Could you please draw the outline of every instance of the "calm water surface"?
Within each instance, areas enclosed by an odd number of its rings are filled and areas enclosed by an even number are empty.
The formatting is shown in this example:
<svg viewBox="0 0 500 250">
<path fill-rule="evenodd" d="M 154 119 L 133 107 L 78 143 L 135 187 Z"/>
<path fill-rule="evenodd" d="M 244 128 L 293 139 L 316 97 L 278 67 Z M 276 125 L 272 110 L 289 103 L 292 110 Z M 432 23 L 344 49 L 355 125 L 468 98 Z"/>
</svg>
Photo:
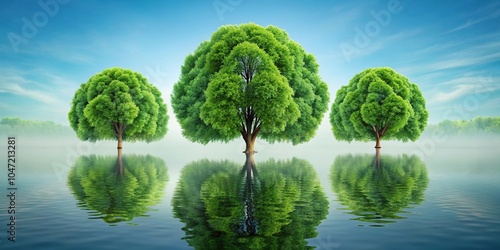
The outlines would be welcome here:
<svg viewBox="0 0 500 250">
<path fill-rule="evenodd" d="M 419 153 L 412 148 L 384 148 L 378 159 L 373 148 L 367 146 L 366 151 L 352 152 L 349 144 L 336 149 L 325 147 L 315 150 L 286 150 L 275 144 L 256 154 L 253 171 L 245 171 L 246 161 L 244 155 L 229 147 L 213 152 L 176 151 L 175 146 L 165 150 L 161 144 L 124 148 L 124 169 L 118 170 L 112 144 L 101 146 L 83 146 L 79 143 L 68 143 L 64 145 L 38 146 L 20 145 L 17 155 L 16 198 L 16 243 L 7 240 L 8 208 L 6 171 L 2 171 L 0 207 L 1 222 L 0 249 L 7 249 L 153 249 L 305 249 L 309 248 L 324 249 L 500 249 L 500 182 L 499 149 L 490 147 L 439 147 L 429 155 Z"/>
</svg>

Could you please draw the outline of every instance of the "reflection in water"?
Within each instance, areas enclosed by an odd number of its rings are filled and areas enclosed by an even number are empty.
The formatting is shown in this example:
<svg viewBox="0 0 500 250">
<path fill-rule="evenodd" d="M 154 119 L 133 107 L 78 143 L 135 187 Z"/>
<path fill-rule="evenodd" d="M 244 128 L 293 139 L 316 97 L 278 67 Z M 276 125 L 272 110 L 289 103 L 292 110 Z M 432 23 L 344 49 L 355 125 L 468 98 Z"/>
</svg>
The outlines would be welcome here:
<svg viewBox="0 0 500 250">
<path fill-rule="evenodd" d="M 332 166 L 330 176 L 333 190 L 337 195 L 337 199 L 349 209 L 351 214 L 355 215 L 357 220 L 375 223 L 373 226 L 383 226 L 384 223 L 394 223 L 398 219 L 405 219 L 397 213 L 406 213 L 402 210 L 412 204 L 420 204 L 424 199 L 424 192 L 427 186 L 429 180 L 425 164 L 415 155 L 410 156 L 404 155 L 400 156 L 374 155 L 350 155 L 337 156 Z"/>
<path fill-rule="evenodd" d="M 316 173 L 313 168 L 308 162 L 298 159 L 283 161 L 269 160 L 256 166 L 252 158 L 248 158 L 243 168 L 237 164 L 227 161 L 214 161 L 202 160 L 187 165 L 183 168 L 173 199 L 174 215 L 187 225 L 183 229 L 186 234 L 185 240 L 196 249 L 301 249 L 308 248 L 306 239 L 317 237 L 316 227 L 325 218 L 328 211 L 328 201 L 323 192 Z"/>
<path fill-rule="evenodd" d="M 121 168 L 116 156 L 98 156 L 92 155 L 79 157 L 68 175 L 68 184 L 74 195 L 79 202 L 78 206 L 82 208 L 96 211 L 90 213 L 90 219 L 100 218 L 111 225 L 123 221 L 131 221 L 134 217 L 145 216 L 149 206 L 158 204 L 163 195 L 164 188 L 168 179 L 165 163 L 162 159 L 148 155 L 146 156 L 126 155 L 123 159 L 123 165 Z"/>
</svg>

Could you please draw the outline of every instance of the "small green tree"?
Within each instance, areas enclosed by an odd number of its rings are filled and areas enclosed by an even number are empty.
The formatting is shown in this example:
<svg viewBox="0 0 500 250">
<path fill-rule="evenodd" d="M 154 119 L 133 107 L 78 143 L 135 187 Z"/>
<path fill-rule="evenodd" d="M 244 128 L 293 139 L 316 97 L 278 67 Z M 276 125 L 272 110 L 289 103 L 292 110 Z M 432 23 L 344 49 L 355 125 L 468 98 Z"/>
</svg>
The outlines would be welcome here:
<svg viewBox="0 0 500 250">
<path fill-rule="evenodd" d="M 330 117 L 333 133 L 336 139 L 348 141 L 357 140 L 366 141 L 376 139 L 376 148 L 380 148 L 380 141 L 382 137 L 386 139 L 396 139 L 404 141 L 410 140 L 415 141 L 420 135 L 427 125 L 428 112 L 425 106 L 425 100 L 417 85 L 409 82 L 407 78 L 399 74 L 389 67 L 367 69 L 356 75 L 351 79 L 348 85 L 342 87 L 337 91 L 336 98 L 332 106 Z"/>
<path fill-rule="evenodd" d="M 181 73 L 180 80 L 175 84 L 172 96 L 172 107 L 187 139 L 205 144 L 211 141 L 229 141 L 242 136 L 246 143 L 246 153 L 254 153 L 254 143 L 258 135 L 269 142 L 282 141 L 290 141 L 295 144 L 307 141 L 312 138 L 328 106 L 329 97 L 327 86 L 318 75 L 318 66 L 313 55 L 306 53 L 300 45 L 290 39 L 285 31 L 273 26 L 264 27 L 254 24 L 245 24 L 237 26 L 233 25 L 223 26 L 212 35 L 211 39 L 200 44 L 194 53 L 186 57 Z"/>
<path fill-rule="evenodd" d="M 160 91 L 152 85 L 140 74 L 127 69 L 115 68 L 109 68 L 93 76 L 77 90 L 73 98 L 70 112 L 68 116 L 71 126 L 81 140 L 86 140 L 94 142 L 98 140 L 118 140 L 118 153 L 121 157 L 122 141 L 135 141 L 140 140 L 149 142 L 163 138 L 167 131 L 168 118 L 166 105 L 161 97 Z"/>
</svg>

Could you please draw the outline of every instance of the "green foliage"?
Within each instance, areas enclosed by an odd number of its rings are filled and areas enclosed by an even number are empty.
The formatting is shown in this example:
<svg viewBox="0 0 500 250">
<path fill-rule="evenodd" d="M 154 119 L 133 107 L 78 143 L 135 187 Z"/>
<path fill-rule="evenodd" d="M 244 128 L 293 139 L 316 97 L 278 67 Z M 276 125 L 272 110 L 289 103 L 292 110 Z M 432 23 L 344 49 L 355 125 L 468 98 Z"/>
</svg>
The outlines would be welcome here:
<svg viewBox="0 0 500 250">
<path fill-rule="evenodd" d="M 424 193 L 429 180 L 425 164 L 415 155 L 410 156 L 404 155 L 395 157 L 393 156 L 380 156 L 380 166 L 373 163 L 377 161 L 373 155 L 352 155 L 350 154 L 337 157 L 332 165 L 330 175 L 333 190 L 337 195 L 337 199 L 349 209 L 351 214 L 355 215 L 357 220 L 373 223 L 380 225 L 387 223 L 393 223 L 397 219 L 404 218 L 397 214 L 406 213 L 402 210 L 413 204 L 420 204 L 424 199 Z"/>
<path fill-rule="evenodd" d="M 277 161 L 271 160 L 258 164 L 253 171 L 253 177 L 248 177 L 246 166 L 242 168 L 237 164 L 226 161 L 211 161 L 205 160 L 192 163 L 183 168 L 173 199 L 174 215 L 187 225 L 183 229 L 186 233 L 186 239 L 190 245 L 197 249 L 308 249 L 306 238 L 313 238 L 317 236 L 315 228 L 326 216 L 328 208 L 328 201 L 325 196 L 313 167 L 306 160 L 294 159 L 285 161 Z"/>
<path fill-rule="evenodd" d="M 477 117 L 471 120 L 456 120 L 458 121 L 445 120 L 437 124 L 431 125 L 428 126 L 424 134 L 432 135 L 432 134 L 455 135 L 487 135 L 500 134 L 500 117 Z"/>
<path fill-rule="evenodd" d="M 252 23 L 248 24 L 223 26 L 212 35 L 211 39 L 200 44 L 193 54 L 187 56 L 181 70 L 180 80 L 174 85 L 172 97 L 172 106 L 183 131 L 183 135 L 192 141 L 206 144 L 211 141 L 230 141 L 241 135 L 248 121 L 258 132 L 260 137 L 270 142 L 279 141 L 290 141 L 295 144 L 307 141 L 312 138 L 328 106 L 329 96 L 326 84 L 318 77 L 318 66 L 313 56 L 306 53 L 300 45 L 290 39 L 285 31 L 273 26 L 263 27 Z"/>
<path fill-rule="evenodd" d="M 335 100 L 332 106 L 330 117 L 333 133 L 336 139 L 348 141 L 356 140 L 367 141 L 376 139 L 376 131 L 386 139 L 396 139 L 404 141 L 410 140 L 415 141 L 426 127 L 428 115 L 425 105 L 425 101 L 417 85 L 409 82 L 408 79 L 389 68 L 372 68 L 363 71 L 352 78 L 347 86 L 343 86 L 337 91 Z"/>
<path fill-rule="evenodd" d="M 73 131 L 69 127 L 58 124 L 51 121 L 42 121 L 24 120 L 20 118 L 14 117 L 5 117 L 0 120 L 0 134 L 5 135 L 19 135 L 42 136 L 60 136 L 71 135 Z"/>
<path fill-rule="evenodd" d="M 89 141 L 106 140 L 113 140 L 117 138 L 116 125 L 123 125 L 123 140 L 128 141 L 144 140 L 148 142 L 161 139 L 166 134 L 168 118 L 166 106 L 163 101 L 160 91 L 152 85 L 140 74 L 127 69 L 115 68 L 109 68 L 91 77 L 87 83 L 81 85 L 74 95 L 70 111 L 68 115 L 70 124 L 80 139 Z"/>
<path fill-rule="evenodd" d="M 123 157 L 124 165 L 123 177 L 117 174 L 117 158 L 112 156 L 98 156 L 92 155 L 79 157 L 68 175 L 68 184 L 77 200 L 82 208 L 96 211 L 88 214 L 92 218 L 100 218 L 107 223 L 117 223 L 123 221 L 131 221 L 134 217 L 145 216 L 149 207 L 159 203 L 163 195 L 164 188 L 168 179 L 167 171 L 165 163 L 162 159 L 148 155 L 144 156 L 127 155 Z"/>
</svg>

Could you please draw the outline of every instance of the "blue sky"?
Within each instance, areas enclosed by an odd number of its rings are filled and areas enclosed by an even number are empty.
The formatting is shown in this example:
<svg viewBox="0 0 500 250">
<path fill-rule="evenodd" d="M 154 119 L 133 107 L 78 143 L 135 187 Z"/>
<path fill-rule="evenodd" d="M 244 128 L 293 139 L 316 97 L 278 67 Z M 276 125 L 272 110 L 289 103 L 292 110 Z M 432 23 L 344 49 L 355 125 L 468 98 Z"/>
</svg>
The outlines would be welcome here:
<svg viewBox="0 0 500 250">
<path fill-rule="evenodd" d="M 74 92 L 93 75 L 109 67 L 124 67 L 140 72 L 162 91 L 170 112 L 169 133 L 181 133 L 170 106 L 170 96 L 173 85 L 177 80 L 185 57 L 222 25 L 252 22 L 265 26 L 274 25 L 286 30 L 291 38 L 301 44 L 307 52 L 314 54 L 320 66 L 320 76 L 329 86 L 332 102 L 339 87 L 346 84 L 357 73 L 369 67 L 390 66 L 419 85 L 427 102 L 431 124 L 446 119 L 467 119 L 477 116 L 500 116 L 500 1 L 434 1 L 398 0 L 362 1 L 267 1 L 232 0 L 174 1 L 83 1 L 71 0 L 9 1 L 0 1 L 0 117 L 11 116 L 37 120 L 49 120 L 68 125 L 67 115 Z M 320 129 L 329 130 L 328 119 L 324 119 Z"/>
</svg>

